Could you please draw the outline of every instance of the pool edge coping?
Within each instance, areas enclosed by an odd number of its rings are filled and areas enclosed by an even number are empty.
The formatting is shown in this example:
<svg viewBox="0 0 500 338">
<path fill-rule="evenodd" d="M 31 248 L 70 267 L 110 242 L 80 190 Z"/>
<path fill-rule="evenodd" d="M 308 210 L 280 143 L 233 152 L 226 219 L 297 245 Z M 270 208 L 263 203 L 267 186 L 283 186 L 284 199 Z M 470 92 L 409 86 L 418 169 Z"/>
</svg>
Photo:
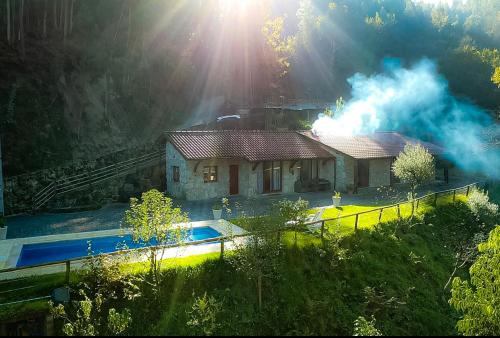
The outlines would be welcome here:
<svg viewBox="0 0 500 338">
<path fill-rule="evenodd" d="M 23 245 L 37 244 L 73 240 L 89 239 L 103 237 L 108 237 L 132 233 L 130 229 L 112 229 L 110 230 L 106 230 L 86 232 L 30 237 L 11 239 L 0 241 L 0 252 L 7 252 L 7 255 L 0 258 L 7 258 L 0 261 L 0 269 L 7 269 L 16 268 L 22 249 Z M 208 220 L 191 222 L 180 224 L 187 228 L 211 227 L 223 236 L 227 236 L 231 227 L 233 235 L 245 234 L 246 231 L 234 224 L 222 219 L 219 220 Z"/>
</svg>

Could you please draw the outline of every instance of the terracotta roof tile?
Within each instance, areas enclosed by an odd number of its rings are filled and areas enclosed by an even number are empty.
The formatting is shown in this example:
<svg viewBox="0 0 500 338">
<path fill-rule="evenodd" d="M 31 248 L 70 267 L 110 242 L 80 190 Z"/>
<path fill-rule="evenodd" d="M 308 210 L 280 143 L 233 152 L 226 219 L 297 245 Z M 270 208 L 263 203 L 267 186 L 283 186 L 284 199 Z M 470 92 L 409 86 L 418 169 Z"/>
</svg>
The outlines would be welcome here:
<svg viewBox="0 0 500 338">
<path fill-rule="evenodd" d="M 348 136 L 320 135 L 315 135 L 310 132 L 302 132 L 302 134 L 312 139 L 338 151 L 356 159 L 367 159 L 380 158 L 397 157 L 407 143 L 415 144 L 419 143 L 435 156 L 443 153 L 444 149 L 434 144 L 417 140 L 400 134 L 395 132 L 378 132 L 366 135 Z"/>
<path fill-rule="evenodd" d="M 333 156 L 327 151 L 323 149 L 321 145 L 294 131 L 270 131 L 230 130 L 222 131 L 193 131 L 167 132 L 167 138 L 184 157 L 189 160 L 197 160 L 213 158 L 243 158 L 251 162 L 255 162 L 269 160 L 288 160 L 322 158 L 332 158 Z"/>
</svg>

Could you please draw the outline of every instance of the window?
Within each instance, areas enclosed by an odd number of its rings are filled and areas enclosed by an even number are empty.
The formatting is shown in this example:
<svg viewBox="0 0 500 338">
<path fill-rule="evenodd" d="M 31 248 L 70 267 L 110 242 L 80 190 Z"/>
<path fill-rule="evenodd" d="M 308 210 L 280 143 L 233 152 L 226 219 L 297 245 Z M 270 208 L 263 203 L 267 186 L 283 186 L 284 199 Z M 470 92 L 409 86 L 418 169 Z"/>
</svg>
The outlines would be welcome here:
<svg viewBox="0 0 500 338">
<path fill-rule="evenodd" d="M 203 176 L 205 184 L 206 183 L 210 183 L 217 182 L 217 166 L 205 166 L 203 172 Z"/>
<path fill-rule="evenodd" d="M 300 164 L 300 180 L 304 182 L 306 182 L 311 180 L 318 179 L 319 177 L 320 160 L 302 160 Z"/>
<path fill-rule="evenodd" d="M 172 168 L 173 178 L 173 182 L 180 182 L 180 170 L 178 166 L 173 166 Z"/>
<path fill-rule="evenodd" d="M 282 166 L 281 162 L 265 162 L 263 166 L 263 192 L 266 193 L 274 192 L 278 192 L 282 190 L 281 186 L 282 172 Z"/>
</svg>

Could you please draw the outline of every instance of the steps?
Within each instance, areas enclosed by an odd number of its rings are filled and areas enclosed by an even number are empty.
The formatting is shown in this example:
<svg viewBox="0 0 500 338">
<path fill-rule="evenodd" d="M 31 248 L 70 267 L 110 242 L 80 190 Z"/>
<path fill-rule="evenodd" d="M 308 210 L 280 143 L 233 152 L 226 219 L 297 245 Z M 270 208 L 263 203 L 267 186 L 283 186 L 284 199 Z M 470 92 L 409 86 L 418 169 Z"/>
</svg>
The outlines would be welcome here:
<svg viewBox="0 0 500 338">
<path fill-rule="evenodd" d="M 132 159 L 131 159 L 79 174 L 61 178 L 52 182 L 33 196 L 32 203 L 32 210 L 35 212 L 47 204 L 51 200 L 58 195 L 65 194 L 73 191 L 82 190 L 118 177 L 123 177 L 137 170 L 153 166 L 165 160 L 166 155 L 164 150 L 146 154 Z"/>
</svg>

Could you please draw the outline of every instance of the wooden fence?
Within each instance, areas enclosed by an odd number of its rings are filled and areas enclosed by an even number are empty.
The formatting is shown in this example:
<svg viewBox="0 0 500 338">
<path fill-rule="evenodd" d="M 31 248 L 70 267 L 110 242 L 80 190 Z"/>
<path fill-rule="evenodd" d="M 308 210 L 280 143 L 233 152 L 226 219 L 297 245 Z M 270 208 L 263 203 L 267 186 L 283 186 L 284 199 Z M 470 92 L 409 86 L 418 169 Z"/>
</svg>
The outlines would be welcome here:
<svg viewBox="0 0 500 338">
<path fill-rule="evenodd" d="M 324 239 L 327 222 L 336 221 L 352 217 L 355 219 L 354 227 L 354 231 L 357 232 L 359 219 L 361 215 L 372 213 L 379 213 L 379 223 L 381 220 L 383 212 L 393 208 L 397 211 L 398 217 L 402 217 L 400 205 L 410 203 L 408 202 L 403 202 L 353 214 L 310 222 L 303 224 L 308 227 L 319 224 L 321 224 L 320 233 L 321 239 Z M 68 286 L 70 282 L 71 266 L 77 263 L 83 263 L 88 257 L 88 256 L 73 259 L 22 267 L 9 268 L 0 270 L 0 274 L 4 274 L 25 271 L 35 269 L 58 266 L 65 266 L 65 282 Z M 462 192 L 467 196 L 478 183 L 474 183 L 463 187 L 436 192 L 425 195 L 414 200 L 415 209 L 412 208 L 412 213 L 418 210 L 420 202 L 427 199 L 435 205 L 437 204 L 439 196 L 451 195 L 454 203 L 458 194 Z M 185 243 L 184 246 L 192 246 L 211 243 L 220 243 L 220 252 L 222 258 L 225 251 L 225 243 L 233 241 L 238 238 L 261 234 L 263 233 L 247 233 L 239 235 L 223 236 Z M 121 250 L 103 255 L 110 257 L 132 253 L 139 253 L 153 249 L 158 249 L 178 248 L 182 246 L 178 244 L 168 244 L 170 245 L 157 246 L 134 249 Z M 289 225 L 276 230 L 270 231 L 270 233 L 276 233 L 284 231 L 297 229 L 294 225 Z M 20 289 L 6 290 L 4 293 L 15 292 Z"/>
<path fill-rule="evenodd" d="M 418 210 L 422 201 L 430 201 L 433 206 L 436 206 L 440 196 L 452 196 L 452 202 L 455 202 L 458 195 L 462 193 L 467 197 L 475 186 L 479 185 L 477 182 L 462 187 L 451 189 L 430 193 L 415 199 L 416 200 L 396 203 L 391 205 L 381 207 L 357 213 L 341 216 L 306 223 L 306 226 L 312 226 L 321 224 L 321 238 L 324 238 L 324 234 L 326 230 L 327 223 L 336 221 L 338 222 L 350 218 L 354 218 L 354 232 L 358 231 L 360 216 L 369 214 L 378 213 L 378 223 L 381 223 L 384 212 L 394 210 L 397 215 L 397 218 L 402 218 L 402 206 L 410 204 L 411 208 L 410 216 L 413 216 Z"/>
</svg>

